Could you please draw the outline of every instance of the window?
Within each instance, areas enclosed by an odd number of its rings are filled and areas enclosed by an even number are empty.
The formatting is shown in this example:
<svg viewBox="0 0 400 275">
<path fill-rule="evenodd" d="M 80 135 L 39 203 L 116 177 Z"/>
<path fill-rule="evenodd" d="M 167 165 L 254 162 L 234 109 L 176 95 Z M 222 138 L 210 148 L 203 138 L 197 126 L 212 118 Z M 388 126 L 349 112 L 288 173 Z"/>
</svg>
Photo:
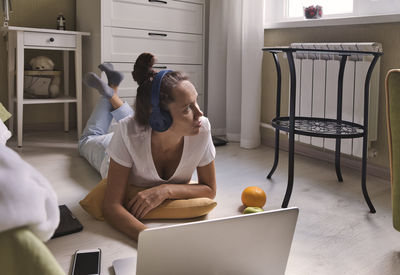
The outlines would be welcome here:
<svg viewBox="0 0 400 275">
<path fill-rule="evenodd" d="M 330 25 L 353 24 L 375 23 L 392 22 L 400 22 L 400 0 L 265 0 L 265 28 L 295 27 L 298 26 L 319 26 Z M 322 18 L 317 20 L 304 20 L 303 7 L 318 5 L 322 6 L 323 12 Z"/>
<path fill-rule="evenodd" d="M 287 0 L 286 18 L 287 17 L 291 18 L 296 17 L 303 17 L 303 7 L 306 7 L 317 4 L 323 7 L 323 14 L 325 15 L 346 14 L 353 13 L 353 0 L 316 0 Z"/>
</svg>

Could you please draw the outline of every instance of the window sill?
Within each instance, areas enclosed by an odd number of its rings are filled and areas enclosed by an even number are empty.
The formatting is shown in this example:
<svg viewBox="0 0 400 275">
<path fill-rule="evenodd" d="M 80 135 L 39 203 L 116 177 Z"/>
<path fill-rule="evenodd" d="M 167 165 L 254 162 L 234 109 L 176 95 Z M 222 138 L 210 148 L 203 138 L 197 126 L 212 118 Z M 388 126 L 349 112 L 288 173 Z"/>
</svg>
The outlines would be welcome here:
<svg viewBox="0 0 400 275">
<path fill-rule="evenodd" d="M 400 22 L 400 14 L 390 14 L 386 15 L 362 16 L 353 17 L 337 18 L 306 19 L 282 22 L 266 22 L 263 29 L 274 29 L 287 28 L 310 27 L 335 26 L 342 25 L 370 24 L 384 23 L 395 22 Z"/>
</svg>

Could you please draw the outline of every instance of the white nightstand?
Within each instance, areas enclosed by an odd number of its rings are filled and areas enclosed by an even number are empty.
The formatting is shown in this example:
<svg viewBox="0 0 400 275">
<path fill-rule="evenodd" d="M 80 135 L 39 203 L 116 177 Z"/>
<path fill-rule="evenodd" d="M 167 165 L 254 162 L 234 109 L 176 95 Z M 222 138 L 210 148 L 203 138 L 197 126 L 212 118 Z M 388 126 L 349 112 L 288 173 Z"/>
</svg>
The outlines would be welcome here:
<svg viewBox="0 0 400 275">
<path fill-rule="evenodd" d="M 91 34 L 87 32 L 64 31 L 60 30 L 17 27 L 10 26 L 2 29 L 8 32 L 8 90 L 9 110 L 12 114 L 17 116 L 17 131 L 18 147 L 22 147 L 23 127 L 23 106 L 26 104 L 41 104 L 64 103 L 64 130 L 69 131 L 69 112 L 68 103 L 76 103 L 77 117 L 77 127 L 78 139 L 82 130 L 82 36 L 87 36 Z M 64 92 L 65 94 L 56 98 L 42 99 L 24 99 L 24 49 L 34 49 L 57 50 L 63 51 Z M 69 96 L 69 51 L 75 52 L 75 66 L 76 96 Z M 9 119 L 9 128 L 13 133 L 13 119 Z M 14 111 L 14 102 L 16 102 L 16 114 Z M 17 80 L 14 83 L 14 74 Z"/>
</svg>

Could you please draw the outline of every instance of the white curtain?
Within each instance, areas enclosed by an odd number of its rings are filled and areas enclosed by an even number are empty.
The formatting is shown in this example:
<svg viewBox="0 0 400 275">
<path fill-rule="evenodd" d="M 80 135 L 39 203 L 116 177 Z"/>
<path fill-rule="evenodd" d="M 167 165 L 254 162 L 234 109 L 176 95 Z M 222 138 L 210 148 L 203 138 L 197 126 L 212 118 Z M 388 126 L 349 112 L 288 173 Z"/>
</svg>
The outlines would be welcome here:
<svg viewBox="0 0 400 275">
<path fill-rule="evenodd" d="M 210 0 L 210 8 L 208 78 L 208 116 L 213 127 L 213 135 L 219 135 L 226 134 L 229 141 L 239 141 L 242 148 L 254 148 L 260 145 L 260 120 L 262 49 L 264 41 L 263 19 L 264 5 L 264 0 L 224 0 L 216 1 Z"/>
</svg>

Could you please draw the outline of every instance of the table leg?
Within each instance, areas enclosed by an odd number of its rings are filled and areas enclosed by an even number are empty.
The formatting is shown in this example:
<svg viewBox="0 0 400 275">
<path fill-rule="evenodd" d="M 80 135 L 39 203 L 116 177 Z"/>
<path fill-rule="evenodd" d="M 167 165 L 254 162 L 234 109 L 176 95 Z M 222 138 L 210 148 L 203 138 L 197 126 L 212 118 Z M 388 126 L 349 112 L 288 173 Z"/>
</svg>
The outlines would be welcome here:
<svg viewBox="0 0 400 275">
<path fill-rule="evenodd" d="M 289 143 L 288 174 L 288 182 L 286 191 L 284 199 L 282 204 L 282 208 L 287 208 L 291 195 L 293 187 L 294 175 L 294 141 L 295 119 L 295 114 L 296 92 L 296 75 L 294 61 L 292 52 L 287 52 L 287 57 L 289 65 L 290 73 L 290 110 L 289 123 Z"/>
<path fill-rule="evenodd" d="M 379 55 L 374 55 L 374 59 L 372 61 L 368 70 L 365 82 L 364 91 L 364 131 L 363 140 L 362 163 L 362 177 L 361 182 L 363 194 L 366 202 L 369 208 L 371 213 L 377 213 L 370 199 L 367 191 L 366 182 L 367 157 L 368 133 L 368 123 L 369 101 L 369 86 L 372 72 L 376 63 L 379 58 Z"/>
<path fill-rule="evenodd" d="M 343 182 L 343 178 L 341 172 L 340 160 L 341 154 L 341 139 L 339 138 L 336 139 L 335 156 L 335 166 L 337 177 L 339 182 Z"/>
<path fill-rule="evenodd" d="M 16 47 L 15 42 L 16 37 L 14 32 L 8 32 L 8 45 L 7 43 L 8 49 L 8 111 L 13 115 L 8 121 L 8 125 L 9 129 L 13 134 L 14 132 L 14 118 L 15 116 L 14 107 L 15 101 L 14 103 L 15 97 L 15 63 L 16 63 L 15 56 Z"/>
<path fill-rule="evenodd" d="M 64 94 L 65 96 L 69 96 L 69 51 L 63 51 L 63 74 L 64 90 Z M 67 132 L 69 131 L 69 103 L 64 103 L 64 131 Z"/>
<path fill-rule="evenodd" d="M 345 67 L 347 60 L 348 55 L 342 55 L 341 57 L 338 78 L 338 83 L 337 104 L 337 122 L 341 124 L 342 118 L 342 114 L 343 92 L 343 87 L 344 75 Z M 341 138 L 336 138 L 335 155 L 335 165 L 337 177 L 339 182 L 343 181 L 340 164 L 341 150 Z M 342 133 L 337 133 L 340 134 Z"/>
<path fill-rule="evenodd" d="M 277 88 L 276 109 L 276 117 L 279 117 L 280 115 L 281 93 L 281 71 L 279 61 L 277 54 L 278 53 L 272 53 L 273 55 L 277 73 Z M 267 177 L 270 180 L 277 167 L 279 159 L 279 139 L 280 133 L 279 129 L 275 129 L 275 155 L 273 167 L 271 169 Z"/>
<path fill-rule="evenodd" d="M 17 101 L 17 143 L 18 147 L 22 147 L 23 133 L 23 98 L 24 64 L 24 49 L 23 32 L 17 32 L 16 50 L 16 79 Z"/>
<path fill-rule="evenodd" d="M 268 179 L 272 179 L 271 178 L 277 167 L 279 159 L 279 139 L 280 131 L 277 129 L 275 129 L 275 154 L 273 167 L 271 169 L 268 175 L 267 176 Z"/>
<path fill-rule="evenodd" d="M 370 199 L 367 191 L 366 182 L 366 178 L 367 158 L 367 135 L 364 135 L 363 139 L 363 143 L 362 162 L 362 180 L 361 178 L 362 191 L 366 202 L 369 208 L 371 213 L 376 213 L 376 211 Z"/>
<path fill-rule="evenodd" d="M 77 45 L 75 53 L 75 73 L 76 85 L 75 83 L 76 89 L 76 95 L 77 101 L 76 105 L 77 111 L 77 133 L 78 139 L 80 138 L 82 130 L 82 37 L 79 35 L 76 36 L 77 41 L 76 45 Z"/>
</svg>

